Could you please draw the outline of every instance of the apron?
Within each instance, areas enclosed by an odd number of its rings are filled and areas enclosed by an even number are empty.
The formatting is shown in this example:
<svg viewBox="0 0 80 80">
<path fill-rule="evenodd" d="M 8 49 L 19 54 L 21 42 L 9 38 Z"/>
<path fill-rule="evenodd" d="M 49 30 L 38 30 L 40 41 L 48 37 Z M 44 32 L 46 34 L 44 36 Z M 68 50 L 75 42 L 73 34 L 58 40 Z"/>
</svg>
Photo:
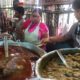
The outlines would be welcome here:
<svg viewBox="0 0 80 80">
<path fill-rule="evenodd" d="M 27 27 L 28 28 L 24 30 L 24 41 L 32 43 L 36 45 L 40 44 L 40 41 L 38 36 L 39 30 L 39 24 L 41 23 L 38 24 L 33 32 L 30 32 L 28 31 L 32 23 Z"/>
</svg>

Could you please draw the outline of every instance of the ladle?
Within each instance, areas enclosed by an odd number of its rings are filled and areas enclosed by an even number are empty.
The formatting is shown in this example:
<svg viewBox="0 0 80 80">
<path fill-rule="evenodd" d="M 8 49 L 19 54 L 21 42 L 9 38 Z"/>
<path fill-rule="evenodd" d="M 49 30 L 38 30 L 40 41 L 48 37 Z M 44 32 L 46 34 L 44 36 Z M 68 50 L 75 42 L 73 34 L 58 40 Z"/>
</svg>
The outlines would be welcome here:
<svg viewBox="0 0 80 80">
<path fill-rule="evenodd" d="M 5 57 L 9 57 L 8 48 L 8 41 L 7 36 L 4 36 L 4 45 Z"/>
<path fill-rule="evenodd" d="M 66 61 L 65 59 L 59 50 L 56 50 L 57 53 L 60 58 L 66 67 L 69 68 L 69 66 Z"/>
</svg>

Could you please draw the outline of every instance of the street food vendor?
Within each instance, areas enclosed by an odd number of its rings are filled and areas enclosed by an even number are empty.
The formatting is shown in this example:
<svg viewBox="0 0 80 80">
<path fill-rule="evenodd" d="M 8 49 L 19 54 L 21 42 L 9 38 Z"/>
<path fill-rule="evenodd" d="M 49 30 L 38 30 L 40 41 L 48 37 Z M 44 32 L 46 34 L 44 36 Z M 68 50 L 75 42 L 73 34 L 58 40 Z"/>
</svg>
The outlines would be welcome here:
<svg viewBox="0 0 80 80">
<path fill-rule="evenodd" d="M 31 19 L 28 19 L 24 22 L 22 30 L 23 28 L 24 32 L 24 41 L 33 43 L 33 44 L 37 45 L 42 44 L 42 46 L 47 44 L 42 43 L 43 40 L 46 41 L 49 39 L 49 31 L 47 25 L 41 22 L 41 17 L 42 11 L 39 9 L 34 9 L 32 12 L 32 14 L 30 18 Z"/>
</svg>

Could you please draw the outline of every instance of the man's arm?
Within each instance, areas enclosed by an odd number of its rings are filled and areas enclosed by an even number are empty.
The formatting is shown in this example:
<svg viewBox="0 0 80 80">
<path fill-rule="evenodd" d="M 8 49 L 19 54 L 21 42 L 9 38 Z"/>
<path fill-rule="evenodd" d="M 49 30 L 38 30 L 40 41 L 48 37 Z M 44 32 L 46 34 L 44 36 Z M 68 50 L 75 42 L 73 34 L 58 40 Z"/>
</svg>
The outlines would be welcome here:
<svg viewBox="0 0 80 80">
<path fill-rule="evenodd" d="M 74 25 L 73 23 L 73 26 L 71 28 L 65 35 L 61 36 L 53 36 L 49 38 L 49 42 L 60 42 L 68 40 L 73 38 L 73 34 L 74 35 L 77 24 L 76 22 Z"/>
</svg>

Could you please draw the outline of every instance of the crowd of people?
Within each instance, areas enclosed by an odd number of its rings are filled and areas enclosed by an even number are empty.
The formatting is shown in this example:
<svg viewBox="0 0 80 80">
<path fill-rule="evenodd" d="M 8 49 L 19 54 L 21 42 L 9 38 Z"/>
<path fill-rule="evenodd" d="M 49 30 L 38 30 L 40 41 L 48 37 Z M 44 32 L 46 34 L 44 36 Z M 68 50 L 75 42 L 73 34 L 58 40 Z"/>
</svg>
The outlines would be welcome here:
<svg viewBox="0 0 80 80">
<path fill-rule="evenodd" d="M 60 42 L 71 39 L 73 40 L 73 47 L 80 47 L 80 40 L 79 42 L 80 36 L 80 0 L 74 0 L 72 6 L 74 10 L 75 16 L 77 18 L 78 22 L 74 24 L 73 25 L 69 31 L 69 33 L 68 31 L 65 35 L 61 36 L 49 36 L 49 32 L 48 27 L 45 23 L 41 22 L 41 20 L 42 10 L 37 8 L 33 10 L 31 15 L 29 19 L 24 20 L 23 18 L 24 12 L 25 12 L 24 7 L 20 6 L 16 6 L 14 9 L 15 14 L 14 15 L 14 16 L 12 17 L 17 18 L 14 23 L 11 24 L 10 20 L 8 20 L 7 16 L 5 16 L 3 11 L 1 9 L 0 14 L 0 33 L 1 33 L 0 37 L 4 36 L 6 32 L 11 34 L 12 35 L 12 39 L 16 41 L 17 40 L 19 40 L 25 42 L 29 42 L 35 45 L 42 47 L 44 50 L 45 48 L 47 43 L 55 43 Z M 9 35 L 8 33 L 7 35 Z"/>
</svg>

